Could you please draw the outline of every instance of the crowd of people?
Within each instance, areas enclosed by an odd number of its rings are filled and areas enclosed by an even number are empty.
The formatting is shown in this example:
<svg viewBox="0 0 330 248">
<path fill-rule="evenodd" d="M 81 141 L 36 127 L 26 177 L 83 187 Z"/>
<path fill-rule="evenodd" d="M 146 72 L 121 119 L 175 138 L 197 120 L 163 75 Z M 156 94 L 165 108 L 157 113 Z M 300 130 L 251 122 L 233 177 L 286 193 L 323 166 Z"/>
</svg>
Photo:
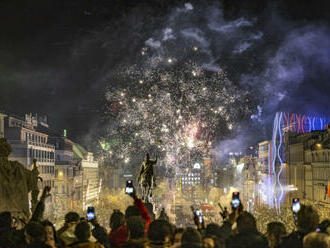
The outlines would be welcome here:
<svg viewBox="0 0 330 248">
<path fill-rule="evenodd" d="M 241 205 L 230 212 L 221 213 L 223 223 L 212 223 L 205 225 L 204 221 L 195 214 L 191 214 L 196 227 L 178 228 L 172 224 L 164 211 L 157 218 L 153 212 L 153 206 L 149 203 L 145 203 L 137 197 L 135 191 L 131 194 L 134 204 L 128 207 L 124 213 L 118 210 L 114 210 L 110 217 L 110 233 L 97 222 L 97 217 L 88 220 L 74 212 L 70 212 L 65 215 L 65 224 L 57 231 L 52 223 L 42 218 L 45 206 L 44 201 L 50 194 L 50 188 L 46 186 L 31 218 L 25 225 L 20 227 L 16 226 L 10 212 L 0 212 L 0 248 L 120 248 L 159 248 L 163 247 L 184 248 L 298 248 L 330 248 L 330 220 L 325 220 L 319 223 L 319 216 L 312 206 L 302 205 L 294 220 L 297 229 L 291 233 L 287 233 L 285 225 L 280 222 L 271 222 L 267 224 L 267 232 L 263 234 L 257 230 L 257 221 L 253 215 L 245 211 Z"/>
</svg>

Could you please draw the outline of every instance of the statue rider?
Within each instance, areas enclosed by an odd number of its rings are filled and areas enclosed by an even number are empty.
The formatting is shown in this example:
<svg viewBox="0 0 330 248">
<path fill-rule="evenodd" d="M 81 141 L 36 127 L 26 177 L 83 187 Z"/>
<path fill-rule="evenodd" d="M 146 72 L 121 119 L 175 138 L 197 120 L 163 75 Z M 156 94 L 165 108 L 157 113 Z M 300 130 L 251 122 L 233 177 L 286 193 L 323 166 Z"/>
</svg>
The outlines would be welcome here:
<svg viewBox="0 0 330 248">
<path fill-rule="evenodd" d="M 150 157 L 149 153 L 147 153 L 143 162 L 140 168 L 140 171 L 138 179 L 139 185 L 141 186 L 143 199 L 144 201 L 148 201 L 148 197 L 152 197 L 152 191 L 153 187 L 156 187 L 156 183 L 155 180 L 153 167 L 157 162 L 157 156 L 155 160 L 150 159 Z"/>
</svg>

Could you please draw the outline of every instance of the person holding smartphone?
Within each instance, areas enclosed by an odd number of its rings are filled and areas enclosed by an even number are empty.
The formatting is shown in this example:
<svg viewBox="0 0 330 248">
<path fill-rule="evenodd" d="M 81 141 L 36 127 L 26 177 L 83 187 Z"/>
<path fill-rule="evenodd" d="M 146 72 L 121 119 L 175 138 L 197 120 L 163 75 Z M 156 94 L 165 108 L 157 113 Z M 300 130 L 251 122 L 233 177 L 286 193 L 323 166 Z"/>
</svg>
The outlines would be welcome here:
<svg viewBox="0 0 330 248">
<path fill-rule="evenodd" d="M 300 210 L 301 206 L 300 203 L 299 198 L 293 198 L 292 203 L 292 210 L 295 223 L 297 220 L 297 214 Z"/>
<path fill-rule="evenodd" d="M 232 211 L 229 215 L 228 221 L 233 225 L 235 224 L 237 219 L 243 211 L 243 206 L 240 200 L 239 196 L 239 192 L 233 192 L 232 197 L 231 205 Z"/>
<path fill-rule="evenodd" d="M 128 239 L 128 230 L 125 222 L 129 217 L 136 216 L 140 216 L 144 219 L 145 223 L 145 233 L 147 233 L 149 226 L 151 222 L 151 217 L 142 200 L 137 197 L 135 188 L 132 180 L 128 180 L 126 183 L 125 192 L 128 195 L 134 200 L 134 205 L 129 206 L 126 210 L 125 215 L 125 220 L 123 220 L 123 215 L 119 212 L 114 212 L 111 217 L 110 220 L 113 218 L 113 220 L 118 219 L 118 223 L 123 223 L 119 228 L 116 224 L 116 229 L 112 229 L 109 235 L 110 244 L 114 247 L 121 247 Z M 110 225 L 112 225 L 111 223 L 110 221 Z"/>
<path fill-rule="evenodd" d="M 134 188 L 132 180 L 128 180 L 126 184 L 126 188 L 125 191 L 134 201 L 134 206 L 129 206 L 126 210 L 126 218 L 130 217 L 130 215 L 131 215 L 129 210 L 133 210 L 134 207 L 137 208 L 142 218 L 145 220 L 146 224 L 145 228 L 145 232 L 147 232 L 148 229 L 151 222 L 151 218 L 149 213 L 144 204 L 142 200 L 137 197 L 135 188 Z"/>
<path fill-rule="evenodd" d="M 286 237 L 282 239 L 282 243 L 280 247 L 280 248 L 289 247 L 302 248 L 303 246 L 303 239 L 308 233 L 313 232 L 317 229 L 319 222 L 319 216 L 316 210 L 311 206 L 302 204 L 299 201 L 299 208 L 298 205 L 299 198 L 294 198 L 293 201 L 292 209 L 295 215 L 296 215 L 295 219 L 296 227 L 297 230 L 293 232 Z"/>
<path fill-rule="evenodd" d="M 205 228 L 205 224 L 204 222 L 202 210 L 198 209 L 194 209 L 194 208 L 192 205 L 191 208 L 193 214 L 194 222 L 197 227 L 197 229 L 202 233 Z"/>
</svg>

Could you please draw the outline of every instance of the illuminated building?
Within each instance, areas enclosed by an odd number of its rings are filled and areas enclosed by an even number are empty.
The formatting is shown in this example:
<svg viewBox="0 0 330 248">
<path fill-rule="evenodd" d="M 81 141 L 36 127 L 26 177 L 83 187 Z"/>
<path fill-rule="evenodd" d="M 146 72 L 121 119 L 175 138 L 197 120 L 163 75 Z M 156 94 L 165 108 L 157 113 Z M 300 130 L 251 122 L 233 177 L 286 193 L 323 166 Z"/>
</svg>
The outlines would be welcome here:
<svg viewBox="0 0 330 248">
<path fill-rule="evenodd" d="M 199 163 L 195 163 L 193 167 L 194 168 L 189 169 L 187 168 L 182 174 L 181 172 L 180 178 L 182 186 L 182 188 L 188 187 L 194 185 L 199 185 L 203 184 L 203 174 L 201 166 Z"/>
<path fill-rule="evenodd" d="M 285 194 L 283 186 L 286 182 L 285 170 L 283 170 L 283 166 L 286 160 L 285 153 L 285 147 L 287 142 L 285 134 L 290 131 L 297 133 L 306 133 L 317 130 L 323 130 L 328 123 L 329 119 L 322 117 L 302 115 L 293 113 L 277 112 L 274 119 L 272 140 L 270 154 L 271 152 L 271 166 L 270 181 L 273 186 L 272 192 L 274 200 L 274 205 L 279 214 L 280 211 L 280 205 L 284 198 Z"/>
<path fill-rule="evenodd" d="M 0 138 L 4 138 L 4 124 L 5 120 L 3 119 L 7 116 L 4 114 L 0 113 Z"/>
<path fill-rule="evenodd" d="M 48 125 L 46 120 L 39 122 L 37 116 L 33 116 L 30 114 L 25 116 L 25 120 L 14 116 L 7 116 L 5 124 L 5 136 L 12 149 L 9 159 L 15 161 L 19 162 L 28 168 L 32 168 L 33 159 L 36 159 L 40 175 L 44 181 L 40 185 L 41 190 L 45 185 L 53 186 L 52 182 L 55 174 L 55 146 L 48 143 L 48 135 L 37 130 L 38 125 Z"/>
<path fill-rule="evenodd" d="M 288 203 L 294 197 L 309 201 L 315 204 L 326 206 L 328 209 L 330 206 L 330 139 L 330 127 L 325 130 L 313 131 L 308 133 L 300 134 L 288 132 L 286 136 L 287 141 L 286 154 L 286 180 L 287 184 L 292 186 L 295 190 L 289 192 Z"/>
<path fill-rule="evenodd" d="M 99 178 L 99 169 L 98 162 L 94 160 L 93 153 L 87 151 L 81 146 L 75 143 L 74 143 L 73 147 L 74 157 L 74 161 L 79 164 L 82 171 L 82 201 L 83 201 L 82 205 L 84 210 L 89 206 L 94 205 L 99 198 L 99 193 L 101 185 L 101 181 Z"/>
<path fill-rule="evenodd" d="M 130 173 L 125 174 L 122 167 L 117 166 L 113 166 L 110 164 L 102 164 L 102 168 L 100 168 L 100 175 L 103 181 L 103 185 L 111 189 L 122 189 L 126 184 L 125 185 L 125 180 L 129 180 L 129 179 L 133 180 L 133 175 Z"/>
<path fill-rule="evenodd" d="M 78 211 L 78 212 L 82 210 L 83 198 L 83 188 L 82 171 L 81 167 L 77 165 L 74 159 L 74 151 L 73 153 L 74 142 L 67 138 L 67 130 L 63 130 L 63 132 L 60 132 L 51 128 L 47 125 L 38 125 L 37 130 L 48 135 L 48 142 L 55 146 L 55 176 L 53 182 L 53 187 L 52 191 L 53 195 L 53 217 L 62 217 L 63 213 L 71 210 Z"/>
<path fill-rule="evenodd" d="M 65 137 L 65 131 L 62 136 L 57 133 L 53 133 L 51 137 L 49 137 L 50 143 L 55 144 L 55 175 L 53 192 L 54 194 L 54 205 L 59 211 L 62 216 L 62 211 L 66 212 L 70 209 L 77 205 L 77 202 L 82 199 L 82 182 L 79 176 L 79 172 L 77 175 L 73 161 L 73 142 L 69 139 Z"/>
<path fill-rule="evenodd" d="M 271 141 L 264 141 L 259 143 L 258 144 L 258 171 L 259 171 L 264 174 L 269 175 L 270 175 L 272 170 L 271 165 L 271 152 L 270 154 L 271 148 Z"/>
</svg>

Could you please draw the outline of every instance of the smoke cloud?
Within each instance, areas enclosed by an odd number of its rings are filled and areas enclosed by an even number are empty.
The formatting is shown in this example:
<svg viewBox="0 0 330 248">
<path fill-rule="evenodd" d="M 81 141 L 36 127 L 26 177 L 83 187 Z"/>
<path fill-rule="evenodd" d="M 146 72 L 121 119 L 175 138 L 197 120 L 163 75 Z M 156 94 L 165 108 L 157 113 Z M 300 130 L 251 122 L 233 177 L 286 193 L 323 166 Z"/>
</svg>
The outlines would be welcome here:
<svg viewBox="0 0 330 248">
<path fill-rule="evenodd" d="M 108 84 L 125 84 L 125 82 L 111 81 L 121 68 L 134 65 L 143 68 L 148 64 L 158 65 L 170 61 L 179 67 L 182 61 L 191 60 L 201 65 L 206 70 L 212 72 L 222 70 L 235 86 L 245 91 L 246 106 L 255 110 L 253 115 L 237 124 L 237 129 L 220 134 L 218 138 L 218 150 L 221 155 L 227 152 L 226 147 L 231 146 L 243 147 L 270 137 L 273 118 L 276 111 L 287 111 L 330 115 L 328 98 L 330 94 L 329 80 L 330 76 L 330 31 L 326 23 L 317 22 L 289 21 L 278 15 L 276 9 L 267 8 L 262 15 L 254 17 L 239 16 L 232 20 L 225 19 L 224 8 L 216 1 L 200 2 L 178 2 L 159 15 L 151 6 L 141 3 L 130 9 L 122 16 L 111 22 L 104 20 L 86 31 L 80 31 L 73 37 L 65 33 L 66 37 L 62 42 L 53 42 L 54 37 L 64 35 L 43 30 L 38 33 L 39 40 L 31 38 L 28 48 L 7 52 L 1 50 L 1 67 L 4 72 L 1 76 L 0 108 L 9 112 L 20 114 L 24 112 L 41 112 L 49 115 L 52 124 L 60 128 L 67 128 L 74 138 L 94 148 L 93 141 L 109 126 L 109 119 L 104 114 L 105 89 Z M 89 14 L 82 17 L 86 23 L 95 13 L 90 9 Z M 52 45 L 41 46 L 45 40 Z"/>
</svg>

